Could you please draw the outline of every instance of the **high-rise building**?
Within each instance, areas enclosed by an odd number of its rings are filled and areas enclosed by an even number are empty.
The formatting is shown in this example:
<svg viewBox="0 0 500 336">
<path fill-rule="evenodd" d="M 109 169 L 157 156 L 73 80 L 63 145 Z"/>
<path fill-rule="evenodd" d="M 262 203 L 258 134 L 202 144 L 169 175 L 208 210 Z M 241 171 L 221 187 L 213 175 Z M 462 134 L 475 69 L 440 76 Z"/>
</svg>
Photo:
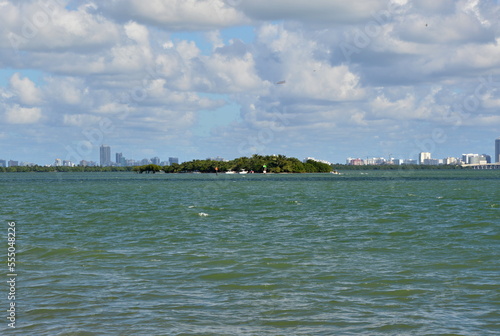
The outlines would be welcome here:
<svg viewBox="0 0 500 336">
<path fill-rule="evenodd" d="M 115 161 L 117 165 L 120 165 L 118 166 L 122 165 L 121 162 L 122 164 L 123 155 L 122 153 L 117 153 L 115 154 L 116 158 L 116 161 Z"/>
<path fill-rule="evenodd" d="M 469 162 L 466 163 L 470 164 L 473 164 L 478 165 L 483 164 L 487 164 L 487 160 L 485 156 L 477 154 L 471 157 L 470 158 Z"/>
<path fill-rule="evenodd" d="M 110 166 L 111 164 L 111 151 L 110 146 L 106 145 L 101 145 L 100 150 L 100 165 L 103 166 Z"/>
<path fill-rule="evenodd" d="M 444 159 L 443 162 L 444 165 L 455 165 L 459 163 L 459 160 L 457 158 L 453 157 L 448 157 Z"/>
<path fill-rule="evenodd" d="M 179 159 L 176 157 L 169 157 L 169 164 L 171 165 L 175 163 L 177 164 L 179 163 Z"/>
<path fill-rule="evenodd" d="M 421 164 L 429 164 L 429 162 L 427 161 L 426 163 L 426 159 L 427 160 L 431 160 L 431 153 L 429 152 L 422 152 L 418 154 L 420 155 L 419 156 L 418 163 Z"/>
<path fill-rule="evenodd" d="M 8 165 L 10 167 L 12 167 L 19 166 L 19 162 L 14 160 L 9 160 Z"/>
<path fill-rule="evenodd" d="M 161 161 L 159 157 L 153 157 L 155 158 L 151 158 L 151 160 L 152 164 L 159 165 L 160 165 Z"/>
<path fill-rule="evenodd" d="M 480 155 L 483 157 L 487 164 L 491 164 L 492 163 L 491 158 L 491 157 L 492 156 L 485 154 Z"/>
<path fill-rule="evenodd" d="M 7 164 L 6 160 L 0 160 L 0 167 L 6 167 L 7 165 Z"/>
<path fill-rule="evenodd" d="M 358 166 L 364 165 L 365 163 L 362 159 L 358 158 L 348 158 L 346 163 L 349 165 L 353 165 Z"/>
<path fill-rule="evenodd" d="M 470 154 L 462 154 L 462 162 L 465 164 L 470 164 L 473 157 L 477 156 L 479 154 L 468 153 Z"/>
<path fill-rule="evenodd" d="M 495 140 L 495 156 L 494 160 L 496 163 L 500 163 L 500 137 Z"/>
</svg>

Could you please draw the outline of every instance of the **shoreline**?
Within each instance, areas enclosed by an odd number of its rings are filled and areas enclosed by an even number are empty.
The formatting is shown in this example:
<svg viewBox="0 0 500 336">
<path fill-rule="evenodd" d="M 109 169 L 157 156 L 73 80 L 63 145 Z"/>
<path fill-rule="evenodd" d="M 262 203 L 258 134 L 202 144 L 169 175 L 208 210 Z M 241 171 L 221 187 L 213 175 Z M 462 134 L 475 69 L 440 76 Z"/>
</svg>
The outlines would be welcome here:
<svg viewBox="0 0 500 336">
<path fill-rule="evenodd" d="M 159 175 L 162 174 L 201 174 L 224 175 L 267 175 L 302 174 L 331 174 L 335 171 L 340 173 L 340 175 L 346 172 L 367 171 L 384 171 L 391 172 L 431 170 L 437 171 L 456 170 L 462 170 L 466 171 L 475 170 L 499 170 L 497 169 L 474 169 L 458 166 L 375 166 L 356 166 L 356 168 L 345 166 L 341 166 L 335 165 L 331 172 L 269 172 L 265 173 L 259 172 L 244 174 L 226 174 L 222 172 L 217 173 L 213 172 L 188 171 L 172 172 L 167 172 L 163 171 L 157 172 L 145 172 L 141 173 L 134 171 L 134 167 L 66 167 L 62 169 L 55 169 L 52 167 L 18 167 L 0 168 L 0 173 L 120 173 L 147 174 Z"/>
</svg>

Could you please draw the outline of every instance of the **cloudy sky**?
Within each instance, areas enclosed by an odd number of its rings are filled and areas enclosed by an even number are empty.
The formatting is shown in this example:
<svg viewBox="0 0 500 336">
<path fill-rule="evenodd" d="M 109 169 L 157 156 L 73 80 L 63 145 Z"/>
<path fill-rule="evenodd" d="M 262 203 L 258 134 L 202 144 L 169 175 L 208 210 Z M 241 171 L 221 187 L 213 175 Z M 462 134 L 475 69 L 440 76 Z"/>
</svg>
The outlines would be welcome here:
<svg viewBox="0 0 500 336">
<path fill-rule="evenodd" d="M 73 160 L 99 160 L 99 146 L 104 143 L 127 158 L 137 159 L 176 156 L 182 161 L 218 156 L 229 159 L 254 154 L 281 154 L 301 158 L 309 156 L 341 163 L 348 157 L 379 157 L 416 158 L 417 152 L 430 151 L 436 159 L 468 153 L 494 154 L 494 138 L 500 137 L 500 0 L 149 0 L 70 1 L 66 0 L 0 0 L 0 159 L 50 164 L 57 158 Z"/>
</svg>

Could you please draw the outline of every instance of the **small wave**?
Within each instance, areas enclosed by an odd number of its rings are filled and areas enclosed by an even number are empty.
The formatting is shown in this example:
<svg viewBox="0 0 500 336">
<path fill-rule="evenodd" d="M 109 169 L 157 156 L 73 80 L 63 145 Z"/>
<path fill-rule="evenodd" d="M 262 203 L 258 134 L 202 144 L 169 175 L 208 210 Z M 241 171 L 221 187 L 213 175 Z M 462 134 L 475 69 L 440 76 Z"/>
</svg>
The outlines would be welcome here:
<svg viewBox="0 0 500 336">
<path fill-rule="evenodd" d="M 210 215 L 208 214 L 203 212 L 199 212 L 201 213 L 198 213 L 198 216 L 202 217 L 206 217 Z"/>
</svg>

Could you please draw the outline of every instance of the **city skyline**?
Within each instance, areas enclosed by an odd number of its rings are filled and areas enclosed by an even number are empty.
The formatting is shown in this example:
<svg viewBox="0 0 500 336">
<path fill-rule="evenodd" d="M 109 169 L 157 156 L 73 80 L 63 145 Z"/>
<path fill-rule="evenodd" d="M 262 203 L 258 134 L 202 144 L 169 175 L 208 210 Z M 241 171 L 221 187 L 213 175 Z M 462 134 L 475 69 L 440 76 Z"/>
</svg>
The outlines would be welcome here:
<svg viewBox="0 0 500 336">
<path fill-rule="evenodd" d="M 220 156 L 230 158 L 279 152 L 292 157 L 321 157 L 333 162 L 344 162 L 348 156 L 414 158 L 421 152 L 431 152 L 435 157 L 458 156 L 463 152 L 496 154 L 490 150 L 490 141 L 500 135 L 500 7 L 497 1 L 414 1 L 360 0 L 354 4 L 339 0 L 254 1 L 240 0 L 157 1 L 152 4 L 135 0 L 105 1 L 24 1 L 2 0 L 1 5 L 0 56 L 0 157 L 49 165 L 54 158 L 69 161 L 100 161 L 100 144 L 109 144 L 128 157 L 175 156 L 184 159 Z"/>
<path fill-rule="evenodd" d="M 347 165 L 367 165 L 394 164 L 398 165 L 405 164 L 436 165 L 443 164 L 447 165 L 460 164 L 475 164 L 500 163 L 500 137 L 494 140 L 494 155 L 474 153 L 463 153 L 459 156 L 448 156 L 441 159 L 434 158 L 431 152 L 419 152 L 416 158 L 407 158 L 395 157 L 390 154 L 387 158 L 383 157 L 369 156 L 365 159 L 358 157 L 349 157 L 345 160 Z M 102 166 L 127 166 L 144 165 L 152 163 L 159 165 L 170 165 L 173 163 L 180 163 L 179 158 L 175 157 L 169 156 L 168 161 L 161 161 L 158 156 L 150 158 L 144 158 L 140 160 L 132 159 L 127 159 L 122 152 L 115 152 L 115 161 L 111 160 L 112 155 L 111 146 L 102 144 L 100 150 L 99 164 L 95 161 L 81 160 L 77 163 L 69 160 L 62 160 L 58 158 L 51 164 L 45 164 L 45 166 L 53 165 L 54 166 L 79 165 Z M 41 165 L 37 163 L 19 161 L 10 159 L 11 160 L 0 159 L 0 167 L 7 167 L 21 165 Z M 332 164 L 343 164 L 340 162 L 333 162 L 323 159 L 311 159 Z M 220 161 L 224 160 L 221 156 L 206 158 L 211 160 Z M 196 160 L 196 158 L 192 158 L 184 161 Z"/>
</svg>

